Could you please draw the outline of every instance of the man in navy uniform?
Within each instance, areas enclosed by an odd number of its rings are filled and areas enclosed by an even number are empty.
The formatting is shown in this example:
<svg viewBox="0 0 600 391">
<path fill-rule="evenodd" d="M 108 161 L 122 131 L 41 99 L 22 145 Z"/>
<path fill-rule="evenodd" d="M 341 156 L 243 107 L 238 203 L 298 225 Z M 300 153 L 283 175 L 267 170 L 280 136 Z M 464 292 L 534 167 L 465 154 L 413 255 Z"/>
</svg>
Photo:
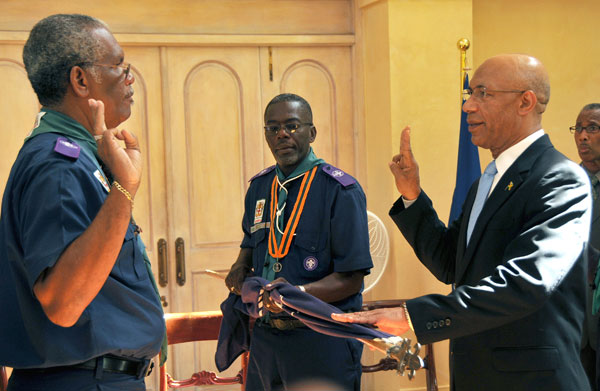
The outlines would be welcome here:
<svg viewBox="0 0 600 391">
<path fill-rule="evenodd" d="M 277 164 L 262 171 L 252 179 L 245 199 L 245 212 L 242 224 L 244 235 L 239 256 L 226 278 L 226 285 L 232 291 L 239 294 L 244 279 L 250 275 L 261 276 L 271 281 L 287 281 L 300 289 L 334 305 L 344 311 L 353 311 L 361 308 L 363 279 L 373 265 L 370 257 L 365 195 L 357 181 L 349 175 L 316 157 L 309 145 L 315 140 L 317 131 L 313 123 L 311 107 L 306 100 L 295 94 L 281 94 L 272 99 L 265 109 L 265 137 Z M 277 308 L 270 304 L 269 296 L 265 296 L 265 305 L 272 311 L 256 321 L 252 334 L 246 390 L 286 390 L 298 383 L 309 380 L 332 382 L 348 390 L 360 390 L 362 345 L 356 340 L 337 338 L 315 332 L 303 326 L 301 322 L 277 312 Z"/>
<path fill-rule="evenodd" d="M 577 117 L 575 126 L 571 126 L 570 130 L 573 134 L 582 166 L 590 179 L 592 190 L 592 213 L 589 245 L 588 284 L 588 292 L 586 312 L 586 320 L 582 339 L 581 356 L 582 362 L 592 385 L 592 390 L 598 390 L 598 378 L 600 374 L 598 367 L 600 362 L 597 358 L 599 315 L 592 313 L 592 298 L 594 294 L 594 279 L 598 265 L 598 251 L 600 247 L 600 199 L 598 195 L 600 188 L 599 184 L 600 174 L 600 103 L 590 103 L 583 107 Z"/>
<path fill-rule="evenodd" d="M 25 141 L 13 166 L 4 193 L 0 223 L 0 308 L 4 315 L 0 327 L 0 364 L 14 368 L 8 386 L 8 390 L 145 390 L 144 379 L 149 370 L 151 360 L 160 350 L 165 330 L 162 310 L 139 231 L 132 219 L 133 201 L 141 179 L 141 158 L 137 139 L 128 131 L 115 128 L 131 115 L 134 78 L 129 64 L 125 63 L 123 51 L 103 22 L 85 15 L 53 15 L 42 20 L 34 26 L 24 47 L 23 56 L 28 76 L 42 106 L 31 134 Z M 118 144 L 117 139 L 125 142 L 125 149 Z"/>
</svg>

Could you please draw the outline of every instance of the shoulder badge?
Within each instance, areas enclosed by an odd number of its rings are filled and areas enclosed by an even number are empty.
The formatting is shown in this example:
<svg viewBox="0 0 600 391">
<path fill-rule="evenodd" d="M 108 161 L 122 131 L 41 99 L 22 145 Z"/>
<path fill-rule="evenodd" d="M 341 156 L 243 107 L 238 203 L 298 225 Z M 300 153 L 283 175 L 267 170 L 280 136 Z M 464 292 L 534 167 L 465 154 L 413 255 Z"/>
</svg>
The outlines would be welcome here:
<svg viewBox="0 0 600 391">
<path fill-rule="evenodd" d="M 343 171 L 333 166 L 327 164 L 322 167 L 323 172 L 331 177 L 341 184 L 342 186 L 347 187 L 351 185 L 356 183 L 356 179 L 351 176 Z"/>
<path fill-rule="evenodd" d="M 276 166 L 274 165 L 271 166 L 266 168 L 262 170 L 250 179 L 249 182 L 250 182 L 259 177 L 265 175 L 270 172 L 274 170 Z"/>
<path fill-rule="evenodd" d="M 75 159 L 77 159 L 79 156 L 81 148 L 78 144 L 67 139 L 63 137 L 58 137 L 54 149 L 54 151 L 62 155 Z"/>
</svg>

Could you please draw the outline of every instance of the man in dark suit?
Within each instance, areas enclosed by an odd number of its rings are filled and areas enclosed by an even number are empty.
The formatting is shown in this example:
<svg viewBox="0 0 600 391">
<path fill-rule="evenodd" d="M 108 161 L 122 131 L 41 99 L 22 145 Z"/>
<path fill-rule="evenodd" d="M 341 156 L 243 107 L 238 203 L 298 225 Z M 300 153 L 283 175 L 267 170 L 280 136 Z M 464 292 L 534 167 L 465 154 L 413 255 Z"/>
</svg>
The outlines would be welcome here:
<svg viewBox="0 0 600 391">
<path fill-rule="evenodd" d="M 600 372 L 597 368 L 600 360 L 596 359 L 597 352 L 598 318 L 598 314 L 592 315 L 592 300 L 595 274 L 598 263 L 598 249 L 600 249 L 600 199 L 597 195 L 600 191 L 599 181 L 600 177 L 600 103 L 592 103 L 583 107 L 577 118 L 575 126 L 569 127 L 573 134 L 582 166 L 588 175 L 592 186 L 593 205 L 591 226 L 588 277 L 588 292 L 586 312 L 586 319 L 582 341 L 581 359 L 592 385 L 593 391 L 598 389 L 596 378 Z"/>
<path fill-rule="evenodd" d="M 420 343 L 430 343 L 450 338 L 451 389 L 458 391 L 518 391 L 545 390 L 584 391 L 590 389 L 579 356 L 582 327 L 584 318 L 587 259 L 585 251 L 589 234 L 591 199 L 589 181 L 581 168 L 555 150 L 541 126 L 542 115 L 548 102 L 550 89 L 546 70 L 537 59 L 524 55 L 500 55 L 487 60 L 475 71 L 464 107 L 473 143 L 492 152 L 493 160 L 479 181 L 473 185 L 464 204 L 462 216 L 448 227 L 439 220 L 430 200 L 420 186 L 418 167 L 410 147 L 410 131 L 407 127 L 402 133 L 400 151 L 389 164 L 402 197 L 392 207 L 390 214 L 422 263 L 441 281 L 455 286 L 449 295 L 432 294 L 409 300 L 401 307 L 347 315 L 339 314 L 332 316 L 338 320 L 375 324 L 386 331 L 400 334 L 412 327 Z"/>
</svg>

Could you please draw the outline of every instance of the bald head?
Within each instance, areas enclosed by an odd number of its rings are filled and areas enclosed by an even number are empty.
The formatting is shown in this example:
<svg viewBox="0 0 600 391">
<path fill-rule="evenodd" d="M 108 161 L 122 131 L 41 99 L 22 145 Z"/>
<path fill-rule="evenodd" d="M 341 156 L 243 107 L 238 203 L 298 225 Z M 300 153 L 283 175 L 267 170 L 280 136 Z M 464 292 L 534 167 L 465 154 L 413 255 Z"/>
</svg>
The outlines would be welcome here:
<svg viewBox="0 0 600 391">
<path fill-rule="evenodd" d="M 509 83 L 520 90 L 532 90 L 537 98 L 536 113 L 541 115 L 546 109 L 550 96 L 550 86 L 548 74 L 543 64 L 537 58 L 523 54 L 502 54 L 487 59 L 479 68 L 485 68 L 489 67 L 493 71 L 507 83 Z"/>
<path fill-rule="evenodd" d="M 533 57 L 520 54 L 504 54 L 489 58 L 478 67 L 470 82 L 473 93 L 469 99 L 463 104 L 463 109 L 467 114 L 467 119 L 472 142 L 479 147 L 490 149 L 494 158 L 529 135 L 540 129 L 542 116 L 549 99 L 550 90 L 547 72 L 541 62 Z"/>
</svg>

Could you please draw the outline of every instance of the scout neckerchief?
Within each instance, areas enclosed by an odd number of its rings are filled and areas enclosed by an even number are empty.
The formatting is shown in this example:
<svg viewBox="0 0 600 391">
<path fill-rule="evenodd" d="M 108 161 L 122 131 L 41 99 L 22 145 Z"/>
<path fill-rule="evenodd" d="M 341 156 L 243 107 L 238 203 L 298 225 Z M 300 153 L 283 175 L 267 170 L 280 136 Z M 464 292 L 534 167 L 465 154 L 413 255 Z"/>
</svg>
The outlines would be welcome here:
<svg viewBox="0 0 600 391">
<path fill-rule="evenodd" d="M 98 168 L 100 175 L 108 177 L 108 184 L 112 183 L 112 176 L 105 167 L 104 170 L 99 157 L 97 144 L 95 138 L 78 122 L 64 114 L 50 109 L 43 108 L 38 114 L 33 132 L 24 140 L 26 141 L 40 134 L 47 133 L 53 133 L 60 134 L 79 141 L 83 152 L 94 164 Z M 151 264 L 144 245 L 138 235 L 135 235 L 136 244 L 142 251 L 145 265 L 154 289 L 157 295 L 161 310 L 162 306 L 157 285 L 151 269 Z M 160 365 L 163 365 L 167 358 L 167 339 L 165 330 L 165 336 L 162 341 Z"/>
<path fill-rule="evenodd" d="M 270 228 L 268 240 L 268 250 L 265 257 L 265 261 L 262 276 L 267 280 L 271 281 L 275 279 L 275 274 L 281 271 L 283 266 L 280 261 L 287 255 L 296 229 L 299 221 L 313 180 L 316 175 L 318 165 L 324 163 L 324 160 L 317 158 L 311 148 L 307 156 L 290 175 L 286 177 L 277 165 L 276 170 L 276 174 L 273 180 L 271 188 L 270 215 Z M 295 204 L 284 231 L 284 213 L 288 192 L 284 185 L 299 178 L 303 178 Z"/>
</svg>

